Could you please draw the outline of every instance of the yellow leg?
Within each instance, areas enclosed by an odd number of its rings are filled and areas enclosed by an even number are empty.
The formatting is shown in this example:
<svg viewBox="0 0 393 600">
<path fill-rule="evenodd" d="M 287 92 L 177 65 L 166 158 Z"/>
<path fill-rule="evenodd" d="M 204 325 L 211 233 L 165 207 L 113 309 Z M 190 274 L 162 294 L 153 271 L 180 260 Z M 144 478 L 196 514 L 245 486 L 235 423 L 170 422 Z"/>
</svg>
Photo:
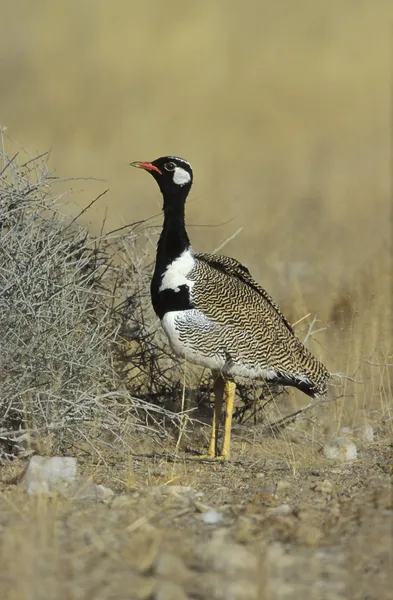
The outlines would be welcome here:
<svg viewBox="0 0 393 600">
<path fill-rule="evenodd" d="M 234 404 L 236 385 L 233 381 L 225 381 L 221 375 L 213 371 L 215 401 L 213 415 L 210 442 L 207 454 L 192 457 L 193 459 L 198 460 L 208 459 L 213 460 L 228 460 L 230 451 L 231 427 Z M 218 454 L 218 436 L 222 410 L 222 404 L 225 396 L 226 405 L 225 414 L 224 436 L 221 454 Z"/>
<path fill-rule="evenodd" d="M 207 456 L 211 458 L 216 457 L 218 453 L 218 447 L 217 449 L 219 427 L 221 418 L 222 404 L 223 400 L 224 390 L 225 383 L 221 375 L 212 374 L 215 378 L 214 385 L 214 390 L 215 400 L 212 423 L 211 435 L 209 447 Z"/>
<path fill-rule="evenodd" d="M 224 436 L 221 455 L 219 458 L 226 460 L 229 458 L 230 450 L 231 430 L 231 426 L 234 404 L 236 385 L 233 381 L 225 381 L 225 388 L 224 392 L 226 404 L 225 424 L 224 429 Z"/>
</svg>

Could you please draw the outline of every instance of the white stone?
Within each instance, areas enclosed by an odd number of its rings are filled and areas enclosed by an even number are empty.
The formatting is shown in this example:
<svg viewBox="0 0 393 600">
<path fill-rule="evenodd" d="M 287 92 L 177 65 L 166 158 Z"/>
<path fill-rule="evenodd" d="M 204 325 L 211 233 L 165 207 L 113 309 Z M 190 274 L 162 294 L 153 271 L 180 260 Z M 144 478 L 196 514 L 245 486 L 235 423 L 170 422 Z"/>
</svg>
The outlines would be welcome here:
<svg viewBox="0 0 393 600">
<path fill-rule="evenodd" d="M 21 483 L 29 495 L 47 494 L 54 491 L 65 493 L 68 487 L 76 481 L 77 475 L 77 459 L 72 457 L 44 457 L 36 455 L 32 457 L 26 470 L 22 478 Z"/>
<path fill-rule="evenodd" d="M 363 442 L 373 442 L 374 440 L 374 431 L 372 425 L 368 423 L 366 423 L 363 427 L 361 433 Z"/>
<path fill-rule="evenodd" d="M 352 461 L 357 459 L 357 448 L 355 444 L 350 440 L 345 437 L 337 437 L 330 442 L 324 445 L 323 450 L 324 455 L 329 459 L 334 459 L 344 461 Z"/>
<path fill-rule="evenodd" d="M 221 523 L 223 520 L 223 515 L 213 508 L 210 508 L 210 509 L 200 515 L 199 518 L 202 521 L 206 524 L 213 525 Z"/>
</svg>

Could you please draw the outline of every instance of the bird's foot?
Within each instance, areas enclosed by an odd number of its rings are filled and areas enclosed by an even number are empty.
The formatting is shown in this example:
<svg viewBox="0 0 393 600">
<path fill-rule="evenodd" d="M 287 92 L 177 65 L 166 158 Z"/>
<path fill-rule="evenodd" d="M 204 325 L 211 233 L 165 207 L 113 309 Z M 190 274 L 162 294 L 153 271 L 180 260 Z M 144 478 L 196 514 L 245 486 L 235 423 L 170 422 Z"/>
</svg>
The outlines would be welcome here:
<svg viewBox="0 0 393 600">
<path fill-rule="evenodd" d="M 208 454 L 204 454 L 187 456 L 187 460 L 213 462 L 223 462 L 227 460 L 228 460 L 229 456 L 223 454 L 219 455 L 215 455 L 210 453 L 206 453 Z"/>
</svg>

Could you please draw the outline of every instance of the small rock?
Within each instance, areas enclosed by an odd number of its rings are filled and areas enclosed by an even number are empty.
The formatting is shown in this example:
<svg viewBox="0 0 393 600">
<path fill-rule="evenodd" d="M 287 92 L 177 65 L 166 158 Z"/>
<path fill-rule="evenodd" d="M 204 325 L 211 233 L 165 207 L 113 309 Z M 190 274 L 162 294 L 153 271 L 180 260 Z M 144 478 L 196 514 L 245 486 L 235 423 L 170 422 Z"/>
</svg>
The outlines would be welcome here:
<svg viewBox="0 0 393 600">
<path fill-rule="evenodd" d="M 114 491 L 110 488 L 107 487 L 100 484 L 95 484 L 94 486 L 95 498 L 92 498 L 97 502 L 107 503 L 111 501 L 115 495 Z"/>
<path fill-rule="evenodd" d="M 265 477 L 265 473 L 261 472 L 260 472 L 256 474 L 255 477 L 257 479 L 264 479 Z"/>
<path fill-rule="evenodd" d="M 46 494 L 53 492 L 67 493 L 68 488 L 76 481 L 77 475 L 77 459 L 72 457 L 44 457 L 36 455 L 32 457 L 24 474 L 21 480 L 21 484 L 26 490 L 29 495 Z"/>
<path fill-rule="evenodd" d="M 76 479 L 67 486 L 63 493 L 68 497 L 71 497 L 77 500 L 84 500 L 98 502 L 108 503 L 112 501 L 115 494 L 111 489 L 102 485 L 96 484 L 89 478 L 76 477 Z"/>
<path fill-rule="evenodd" d="M 323 450 L 324 455 L 329 459 L 337 459 L 343 461 L 351 461 L 357 459 L 357 449 L 355 444 L 350 440 L 345 437 L 339 437 L 324 445 Z"/>
<path fill-rule="evenodd" d="M 277 482 L 277 492 L 280 492 L 288 489 L 292 486 L 291 485 L 288 481 L 282 480 L 281 480 Z"/>
<path fill-rule="evenodd" d="M 213 525 L 221 523 L 224 520 L 223 515 L 213 508 L 210 508 L 210 509 L 200 515 L 199 518 L 202 521 L 206 524 Z"/>
<path fill-rule="evenodd" d="M 361 436 L 363 441 L 366 442 L 373 442 L 374 440 L 374 431 L 372 425 L 368 423 L 366 423 L 363 427 L 361 431 Z"/>
<path fill-rule="evenodd" d="M 326 494 L 330 494 L 333 490 L 333 486 L 331 482 L 327 479 L 320 481 L 311 486 L 311 489 L 314 491 Z"/>
</svg>

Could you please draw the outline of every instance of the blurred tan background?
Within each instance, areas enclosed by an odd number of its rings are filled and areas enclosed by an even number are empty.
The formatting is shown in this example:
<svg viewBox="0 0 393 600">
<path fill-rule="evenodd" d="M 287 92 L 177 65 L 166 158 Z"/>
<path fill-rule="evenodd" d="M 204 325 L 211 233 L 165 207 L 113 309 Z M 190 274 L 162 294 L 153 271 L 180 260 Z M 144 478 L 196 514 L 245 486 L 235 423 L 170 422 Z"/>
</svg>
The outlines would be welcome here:
<svg viewBox="0 0 393 600">
<path fill-rule="evenodd" d="M 84 205 L 105 188 L 111 188 L 90 217 L 92 229 L 98 228 L 107 208 L 107 229 L 160 213 L 161 201 L 154 182 L 146 175 L 128 168 L 130 160 L 152 160 L 163 154 L 177 154 L 190 160 L 194 168 L 195 182 L 188 205 L 187 219 L 195 249 L 210 251 L 242 226 L 243 230 L 224 250 L 244 262 L 284 305 L 297 286 L 306 294 L 305 308 L 317 309 L 322 296 L 331 296 L 369 266 L 375 256 L 386 251 L 390 230 L 390 148 L 392 135 L 393 3 L 389 0 L 314 0 L 182 2 L 177 0 L 163 2 L 70 0 L 66 2 L 20 0 L 3 6 L 0 27 L 1 124 L 7 126 L 9 135 L 33 153 L 51 150 L 49 167 L 58 177 L 103 177 L 107 182 L 74 181 L 71 186 L 79 193 L 72 201 Z M 161 225 L 160 215 L 152 223 Z"/>
</svg>

